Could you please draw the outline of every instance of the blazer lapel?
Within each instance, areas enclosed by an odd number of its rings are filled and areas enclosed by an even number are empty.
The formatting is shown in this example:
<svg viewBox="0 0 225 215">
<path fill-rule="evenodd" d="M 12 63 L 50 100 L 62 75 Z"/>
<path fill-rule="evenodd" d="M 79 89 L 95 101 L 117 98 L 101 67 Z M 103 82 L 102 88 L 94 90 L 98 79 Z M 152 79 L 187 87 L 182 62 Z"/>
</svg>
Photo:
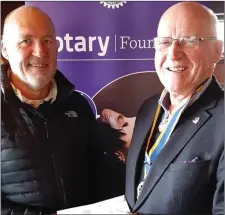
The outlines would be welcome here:
<svg viewBox="0 0 225 215">
<path fill-rule="evenodd" d="M 198 113 L 196 117 L 199 117 L 199 121 L 195 124 L 193 121 L 195 118 L 195 116 L 189 117 L 189 119 L 184 119 L 187 120 L 184 124 L 180 125 L 176 130 L 171 136 L 169 140 L 164 147 L 156 159 L 152 166 L 150 171 L 145 180 L 145 182 L 143 186 L 142 191 L 133 209 L 134 209 L 135 212 L 141 206 L 144 201 L 148 196 L 153 189 L 156 184 L 160 179 L 166 170 L 169 165 L 185 146 L 189 141 L 195 134 L 206 122 L 210 117 L 210 116 L 211 115 L 204 111 L 205 112 Z"/>
<path fill-rule="evenodd" d="M 126 199 L 129 205 L 133 208 L 136 200 L 135 201 L 136 178 L 136 174 L 138 167 L 139 162 L 141 162 L 140 156 L 143 149 L 144 151 L 145 149 L 145 144 L 143 144 L 147 134 L 148 134 L 150 128 L 154 118 L 157 106 L 157 102 L 155 102 L 153 106 L 150 108 L 146 108 L 147 110 L 142 113 L 138 118 L 138 119 L 135 124 L 136 129 L 134 131 L 131 144 L 132 146 L 129 151 L 126 166 Z"/>
</svg>

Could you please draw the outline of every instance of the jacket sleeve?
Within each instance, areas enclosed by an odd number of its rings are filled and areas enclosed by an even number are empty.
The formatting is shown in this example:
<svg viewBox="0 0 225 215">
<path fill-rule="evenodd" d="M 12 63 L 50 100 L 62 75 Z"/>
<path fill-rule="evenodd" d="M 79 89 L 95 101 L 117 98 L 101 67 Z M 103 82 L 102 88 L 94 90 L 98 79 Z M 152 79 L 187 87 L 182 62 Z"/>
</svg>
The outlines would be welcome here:
<svg viewBox="0 0 225 215">
<path fill-rule="evenodd" d="M 224 166 L 224 151 L 223 151 L 220 158 L 217 170 L 217 179 L 216 190 L 214 194 L 213 203 L 212 213 L 216 215 L 224 214 L 224 173 L 225 175 Z"/>
<path fill-rule="evenodd" d="M 29 206 L 24 204 L 20 204 L 12 202 L 4 197 L 4 193 L 1 193 L 2 199 L 1 211 L 1 215 L 39 215 L 43 214 L 43 208 L 39 207 Z"/>
<path fill-rule="evenodd" d="M 89 155 L 90 171 L 91 177 L 89 177 L 90 181 L 90 191 L 92 195 L 92 201 L 97 202 L 119 196 L 124 194 L 125 190 L 125 163 L 117 158 L 114 152 L 117 147 L 121 144 L 118 133 L 107 124 L 96 121 L 93 125 L 91 136 L 91 141 L 89 145 Z"/>
</svg>

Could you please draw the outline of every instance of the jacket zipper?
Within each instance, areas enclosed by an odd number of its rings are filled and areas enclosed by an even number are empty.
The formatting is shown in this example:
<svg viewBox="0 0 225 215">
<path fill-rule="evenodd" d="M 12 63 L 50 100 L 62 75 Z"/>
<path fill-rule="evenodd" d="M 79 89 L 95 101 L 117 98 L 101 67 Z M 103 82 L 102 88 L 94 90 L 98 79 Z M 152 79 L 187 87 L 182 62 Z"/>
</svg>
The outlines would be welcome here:
<svg viewBox="0 0 225 215">
<path fill-rule="evenodd" d="M 56 176 L 57 180 L 57 182 L 59 190 L 61 190 L 61 192 L 63 195 L 63 200 L 65 205 L 67 204 L 65 192 L 64 188 L 63 181 L 59 173 L 58 172 L 56 165 L 55 158 L 52 152 L 51 157 L 52 155 L 52 160 Z"/>
<path fill-rule="evenodd" d="M 51 153 L 51 156 L 52 160 L 55 173 L 56 177 L 57 185 L 60 191 L 63 195 L 63 200 L 65 205 L 67 204 L 64 186 L 63 181 L 61 175 L 60 175 L 56 165 L 56 160 L 53 153 Z M 47 119 L 41 114 L 42 113 L 36 112 L 44 122 L 46 134 L 46 137 L 48 140 L 49 136 L 49 132 L 48 128 Z"/>
</svg>

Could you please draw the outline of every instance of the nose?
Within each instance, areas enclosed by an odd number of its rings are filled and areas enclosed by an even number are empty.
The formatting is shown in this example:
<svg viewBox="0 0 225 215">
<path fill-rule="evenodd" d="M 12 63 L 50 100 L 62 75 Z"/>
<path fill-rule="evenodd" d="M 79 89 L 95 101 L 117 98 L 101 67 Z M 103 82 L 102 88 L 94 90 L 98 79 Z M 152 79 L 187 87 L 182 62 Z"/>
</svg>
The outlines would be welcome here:
<svg viewBox="0 0 225 215">
<path fill-rule="evenodd" d="M 123 126 L 125 123 L 125 117 L 122 117 L 124 116 L 119 114 L 117 115 L 111 116 L 109 120 L 110 120 L 110 123 L 111 127 L 117 130 L 121 130 L 124 126 Z"/>
<path fill-rule="evenodd" d="M 122 115 L 119 115 L 117 119 L 118 119 L 118 123 L 119 129 L 123 129 L 122 128 L 127 126 L 126 118 Z"/>
<path fill-rule="evenodd" d="M 183 50 L 181 46 L 178 42 L 179 41 L 173 41 L 171 45 L 168 49 L 167 56 L 168 58 L 169 56 L 170 60 L 178 60 L 181 56 L 182 58 L 183 52 Z"/>
<path fill-rule="evenodd" d="M 44 43 L 40 41 L 39 41 L 35 43 L 33 47 L 33 55 L 40 58 L 46 57 L 48 54 L 47 48 L 46 48 Z"/>
</svg>

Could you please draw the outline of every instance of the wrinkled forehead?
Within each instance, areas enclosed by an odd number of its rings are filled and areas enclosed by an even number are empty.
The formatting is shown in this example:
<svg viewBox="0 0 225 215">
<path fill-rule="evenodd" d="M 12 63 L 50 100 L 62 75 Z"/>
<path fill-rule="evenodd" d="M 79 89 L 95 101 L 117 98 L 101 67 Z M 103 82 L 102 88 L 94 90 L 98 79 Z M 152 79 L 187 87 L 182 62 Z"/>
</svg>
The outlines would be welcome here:
<svg viewBox="0 0 225 215">
<path fill-rule="evenodd" d="M 43 34 L 54 35 L 55 33 L 53 24 L 51 22 L 48 17 L 45 16 L 37 13 L 28 13 L 21 16 L 13 16 L 9 19 L 4 27 L 4 34 L 7 34 L 7 36 L 12 35 L 13 37 L 13 33 L 16 36 L 20 34 L 28 34 L 26 33 L 32 34 L 36 34 L 37 36 Z"/>
<path fill-rule="evenodd" d="M 157 32 L 158 36 L 178 38 L 182 36 L 192 36 L 207 37 L 215 35 L 214 28 L 211 22 L 205 20 L 208 20 L 203 18 L 205 17 L 199 17 L 191 13 L 192 14 L 184 14 L 180 13 L 172 14 L 171 13 L 163 16 L 160 21 L 158 26 L 158 30 Z"/>
</svg>

